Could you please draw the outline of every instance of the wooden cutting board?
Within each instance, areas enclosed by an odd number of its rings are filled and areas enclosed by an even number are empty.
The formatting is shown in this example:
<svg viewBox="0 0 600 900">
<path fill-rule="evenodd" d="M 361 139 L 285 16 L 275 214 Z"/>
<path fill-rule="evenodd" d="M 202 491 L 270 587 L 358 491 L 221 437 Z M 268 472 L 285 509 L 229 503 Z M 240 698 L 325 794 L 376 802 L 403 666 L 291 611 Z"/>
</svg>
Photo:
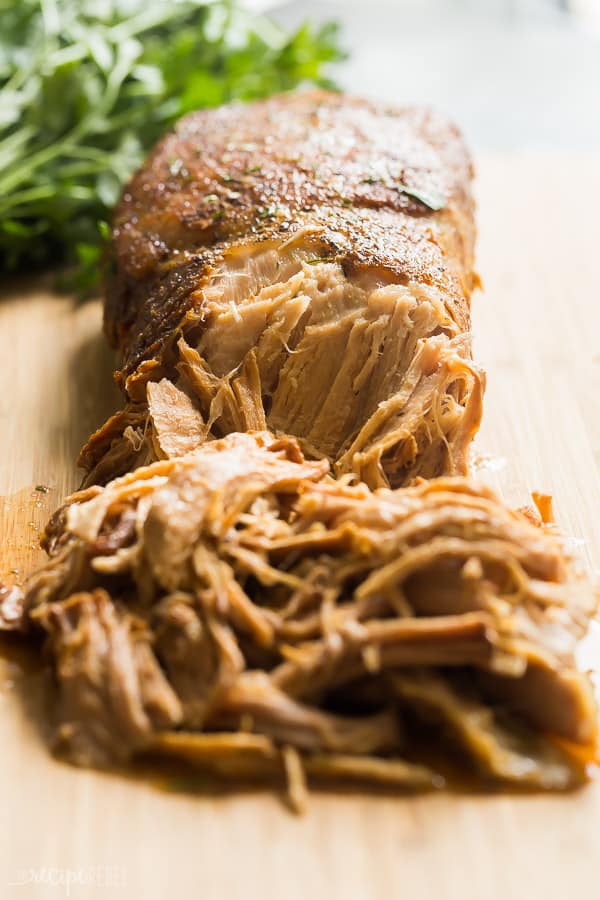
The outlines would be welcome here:
<svg viewBox="0 0 600 900">
<path fill-rule="evenodd" d="M 154 898 L 199 896 L 206 900 L 326 900 L 385 898 L 452 900 L 563 899 L 566 893 L 583 898 L 600 896 L 600 781 L 569 796 L 439 795 L 408 798 L 360 794 L 314 794 L 308 815 L 296 819 L 269 793 L 206 797 L 165 789 L 151 782 L 72 769 L 49 756 L 40 726 L 45 698 L 40 676 L 22 669 L 17 655 L 0 663 L 0 897 L 36 900 L 68 895 L 78 898 Z M 600 261 L 600 168 L 594 159 L 531 157 L 480 159 L 479 164 L 479 267 L 486 290 L 474 298 L 475 354 L 489 374 L 484 427 L 478 440 L 479 472 L 511 502 L 526 503 L 530 489 L 553 493 L 559 523 L 575 538 L 590 569 L 600 564 Z M 74 461 L 82 441 L 119 403 L 111 382 L 112 359 L 100 333 L 100 306 L 53 295 L 46 284 L 8 285 L 0 301 L 0 494 L 5 496 L 0 514 L 0 577 L 22 577 L 35 561 L 37 532 L 50 511 L 79 481 Z"/>
</svg>

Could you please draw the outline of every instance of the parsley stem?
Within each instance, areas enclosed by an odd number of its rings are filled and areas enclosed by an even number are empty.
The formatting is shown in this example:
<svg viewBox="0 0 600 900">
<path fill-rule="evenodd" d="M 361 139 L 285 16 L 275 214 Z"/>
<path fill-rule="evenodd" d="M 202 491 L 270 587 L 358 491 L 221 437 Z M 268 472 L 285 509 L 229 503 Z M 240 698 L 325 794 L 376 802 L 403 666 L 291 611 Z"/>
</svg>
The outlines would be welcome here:
<svg viewBox="0 0 600 900">
<path fill-rule="evenodd" d="M 35 170 L 57 158 L 63 153 L 64 147 L 77 140 L 84 129 L 84 120 L 74 127 L 70 133 L 61 141 L 49 144 L 10 170 L 0 180 L 0 195 L 15 188 L 21 182 L 29 178 Z"/>
</svg>

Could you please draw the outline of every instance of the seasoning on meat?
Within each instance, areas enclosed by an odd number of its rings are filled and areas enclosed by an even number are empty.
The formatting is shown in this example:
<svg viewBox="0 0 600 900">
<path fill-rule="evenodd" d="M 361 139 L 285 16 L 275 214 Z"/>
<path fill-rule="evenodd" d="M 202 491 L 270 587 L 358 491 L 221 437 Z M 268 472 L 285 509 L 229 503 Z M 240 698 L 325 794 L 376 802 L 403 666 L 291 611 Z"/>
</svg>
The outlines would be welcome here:
<svg viewBox="0 0 600 900">
<path fill-rule="evenodd" d="M 105 312 L 106 332 L 123 356 L 118 378 L 128 406 L 92 437 L 80 456 L 90 483 L 102 483 L 152 459 L 169 458 L 206 437 L 262 428 L 297 437 L 306 454 L 329 459 L 338 475 L 351 471 L 372 487 L 407 485 L 416 478 L 467 473 L 467 450 L 481 420 L 483 373 L 471 362 L 469 297 L 477 278 L 473 271 L 474 226 L 470 158 L 455 127 L 426 109 L 396 109 L 328 92 L 306 92 L 243 106 L 233 105 L 189 115 L 159 145 L 128 186 L 115 214 L 112 247 L 113 275 L 109 281 Z M 177 395 L 181 401 L 167 424 L 164 409 Z"/>
<path fill-rule="evenodd" d="M 420 758 L 414 723 L 421 721 L 436 746 L 457 748 L 466 769 L 475 768 L 483 780 L 562 790 L 584 779 L 580 757 L 563 749 L 569 742 L 591 748 L 597 739 L 597 710 L 590 682 L 575 666 L 574 650 L 595 608 L 594 592 L 562 549 L 559 538 L 520 513 L 505 508 L 488 489 L 462 478 L 441 478 L 393 491 L 331 479 L 327 462 L 305 460 L 295 440 L 265 433 L 229 435 L 176 459 L 162 460 L 107 484 L 76 493 L 50 523 L 45 538 L 50 560 L 28 583 L 21 598 L 5 593 L 5 624 L 45 632 L 59 687 L 60 709 L 57 744 L 77 764 L 109 765 L 148 751 L 178 757 L 223 777 L 266 780 L 289 777 L 292 803 L 304 804 L 304 781 L 357 781 L 413 789 L 434 788 L 444 784 L 428 753 Z"/>
</svg>

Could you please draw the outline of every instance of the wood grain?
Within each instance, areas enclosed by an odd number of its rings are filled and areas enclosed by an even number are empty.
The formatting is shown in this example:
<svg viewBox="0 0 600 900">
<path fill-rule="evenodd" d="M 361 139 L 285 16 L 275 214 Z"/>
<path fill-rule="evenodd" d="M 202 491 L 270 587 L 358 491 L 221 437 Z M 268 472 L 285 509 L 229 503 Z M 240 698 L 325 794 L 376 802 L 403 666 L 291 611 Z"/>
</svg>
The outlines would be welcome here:
<svg viewBox="0 0 600 900">
<path fill-rule="evenodd" d="M 0 740 L 3 750 L 0 774 L 0 897 L 39 900 L 67 893 L 65 888 L 47 883 L 62 876 L 91 881 L 70 885 L 70 897 L 87 898 L 202 896 L 204 900 L 264 900 L 394 898 L 445 900 L 527 898 L 597 897 L 600 851 L 600 782 L 570 796 L 446 795 L 416 797 L 316 794 L 307 817 L 299 820 L 286 813 L 277 798 L 265 793 L 208 797 L 164 790 L 150 782 L 71 769 L 50 757 L 39 729 L 46 698 L 39 673 L 20 674 L 20 655 L 0 668 Z M 576 538 L 591 570 L 600 565 L 600 289 L 597 208 L 600 203 L 600 170 L 596 160 L 532 157 L 482 159 L 479 164 L 480 232 L 479 265 L 486 291 L 475 298 L 475 353 L 489 373 L 485 420 L 477 450 L 487 462 L 479 471 L 513 503 L 526 503 L 530 489 L 553 493 L 560 524 Z M 0 427 L 4 444 L 0 462 L 0 577 L 20 577 L 34 561 L 36 534 L 47 512 L 79 481 L 73 460 L 83 439 L 119 402 L 110 384 L 111 357 L 100 335 L 100 307 L 53 296 L 45 284 L 9 285 L 0 301 Z"/>
</svg>

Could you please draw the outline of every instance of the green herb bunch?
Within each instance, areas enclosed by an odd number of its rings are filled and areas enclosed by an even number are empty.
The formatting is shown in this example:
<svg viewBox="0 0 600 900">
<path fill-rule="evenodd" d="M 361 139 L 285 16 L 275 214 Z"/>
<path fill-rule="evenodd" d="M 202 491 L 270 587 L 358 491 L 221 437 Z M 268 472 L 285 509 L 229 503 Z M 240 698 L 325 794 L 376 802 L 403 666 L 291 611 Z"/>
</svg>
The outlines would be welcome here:
<svg viewBox="0 0 600 900">
<path fill-rule="evenodd" d="M 304 81 L 327 86 L 326 65 L 342 57 L 333 23 L 315 29 L 306 25 L 290 35 L 264 16 L 253 15 L 231 0 L 0 0 L 0 266 L 5 270 L 64 262 L 78 262 L 78 287 L 93 287 L 110 211 L 124 183 L 158 137 L 181 115 L 193 109 L 217 105 L 232 99 L 249 100 L 292 88 Z"/>
</svg>

